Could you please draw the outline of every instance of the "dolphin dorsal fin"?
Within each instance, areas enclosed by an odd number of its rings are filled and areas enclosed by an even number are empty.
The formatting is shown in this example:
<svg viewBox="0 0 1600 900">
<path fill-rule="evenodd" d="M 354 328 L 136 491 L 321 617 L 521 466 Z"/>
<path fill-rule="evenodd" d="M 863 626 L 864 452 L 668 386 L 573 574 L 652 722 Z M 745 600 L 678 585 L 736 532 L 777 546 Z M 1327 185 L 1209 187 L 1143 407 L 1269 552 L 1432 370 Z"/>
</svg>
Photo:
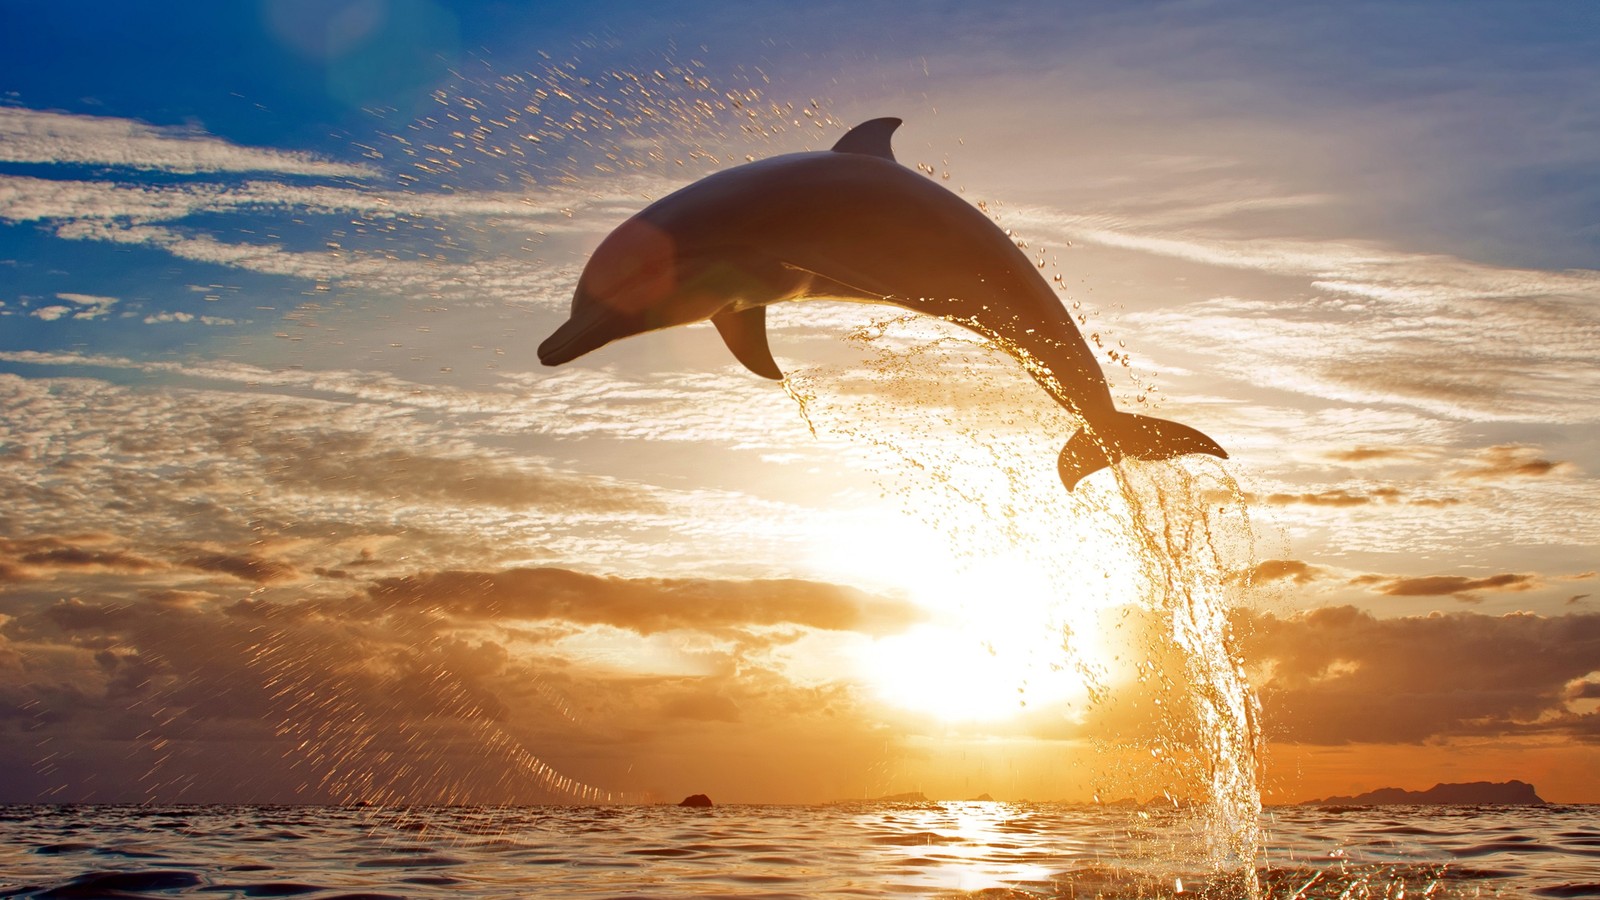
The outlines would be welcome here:
<svg viewBox="0 0 1600 900">
<path fill-rule="evenodd" d="M 902 122 L 900 118 L 884 117 L 870 120 L 857 125 L 844 135 L 832 148 L 833 152 L 867 154 L 894 161 L 890 140 L 893 133 Z"/>
<path fill-rule="evenodd" d="M 765 324 L 765 305 L 737 311 L 731 307 L 713 316 L 711 320 L 734 356 L 752 372 L 769 379 L 781 380 L 785 377 L 770 353 Z"/>
</svg>

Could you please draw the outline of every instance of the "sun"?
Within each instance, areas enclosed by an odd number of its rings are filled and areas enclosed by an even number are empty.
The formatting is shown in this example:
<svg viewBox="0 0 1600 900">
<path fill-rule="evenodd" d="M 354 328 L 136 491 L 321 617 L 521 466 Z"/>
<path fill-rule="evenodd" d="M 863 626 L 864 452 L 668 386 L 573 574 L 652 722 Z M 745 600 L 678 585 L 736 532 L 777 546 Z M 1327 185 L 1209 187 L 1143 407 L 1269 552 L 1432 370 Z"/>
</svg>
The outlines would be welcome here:
<svg viewBox="0 0 1600 900">
<path fill-rule="evenodd" d="M 888 580 L 926 613 L 925 620 L 903 632 L 864 643 L 855 653 L 856 677 L 876 699 L 891 709 L 927 716 L 946 724 L 1004 722 L 1025 714 L 1075 706 L 1082 710 L 1091 693 L 1084 673 L 1105 671 L 1110 655 L 1098 616 L 1114 599 L 1107 590 L 1106 554 L 1076 548 L 1069 561 L 1029 540 L 999 541 L 983 552 L 963 552 L 949 546 L 952 539 L 906 517 L 874 527 L 870 545 L 877 547 L 874 576 Z M 1093 578 L 1079 577 L 1086 557 L 1097 563 Z M 856 551 L 864 544 L 850 541 Z"/>
<path fill-rule="evenodd" d="M 1062 602 L 1047 572 L 1016 554 L 999 554 L 939 573 L 919 586 L 912 598 L 930 611 L 930 621 L 900 634 L 881 638 L 865 650 L 861 660 L 864 679 L 878 699 L 895 708 L 924 714 L 946 723 L 996 722 L 1066 702 L 1088 699 L 1082 666 L 1099 655 L 1094 629 L 1074 628 L 1068 623 L 1070 606 Z"/>
<path fill-rule="evenodd" d="M 878 641 L 864 660 L 866 679 L 879 699 L 894 708 L 924 714 L 948 724 L 994 722 L 1013 718 L 1027 709 L 1030 701 L 1037 707 L 1081 693 L 1082 681 L 1068 671 L 1044 669 L 1034 657 L 989 638 L 983 638 L 946 626 L 919 626 L 910 632 Z"/>
</svg>

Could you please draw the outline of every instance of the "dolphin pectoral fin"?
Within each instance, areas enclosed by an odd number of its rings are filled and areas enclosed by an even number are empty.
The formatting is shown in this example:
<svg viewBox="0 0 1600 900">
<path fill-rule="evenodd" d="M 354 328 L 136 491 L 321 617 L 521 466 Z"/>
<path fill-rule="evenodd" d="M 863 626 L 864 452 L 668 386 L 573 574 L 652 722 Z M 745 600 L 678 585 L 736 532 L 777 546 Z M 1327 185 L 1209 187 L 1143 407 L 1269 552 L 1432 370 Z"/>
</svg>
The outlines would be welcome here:
<svg viewBox="0 0 1600 900">
<path fill-rule="evenodd" d="M 784 376 L 771 354 L 767 339 L 765 321 L 766 306 L 758 306 L 737 311 L 730 308 L 713 316 L 711 320 L 734 356 L 751 371 L 763 377 L 775 380 L 783 380 Z"/>
<path fill-rule="evenodd" d="M 870 120 L 857 125 L 844 135 L 832 148 L 834 152 L 863 154 L 875 156 L 895 162 L 891 147 L 891 135 L 902 122 L 899 118 L 885 117 Z"/>
<path fill-rule="evenodd" d="M 1058 470 L 1063 483 L 1069 491 L 1083 478 L 1126 457 L 1144 460 L 1161 460 L 1189 454 L 1205 454 L 1224 459 L 1229 455 L 1217 442 L 1194 428 L 1175 422 L 1158 418 L 1118 412 L 1107 421 L 1098 423 L 1098 430 L 1082 429 L 1072 437 L 1062 450 L 1058 460 Z"/>
</svg>

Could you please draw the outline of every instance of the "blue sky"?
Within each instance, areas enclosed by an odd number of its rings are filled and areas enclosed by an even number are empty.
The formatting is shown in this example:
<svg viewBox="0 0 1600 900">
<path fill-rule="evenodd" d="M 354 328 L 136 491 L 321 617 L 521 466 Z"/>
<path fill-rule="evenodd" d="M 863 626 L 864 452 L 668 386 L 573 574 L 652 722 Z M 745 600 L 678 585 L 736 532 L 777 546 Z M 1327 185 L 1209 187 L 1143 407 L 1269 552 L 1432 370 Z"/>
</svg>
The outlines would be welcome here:
<svg viewBox="0 0 1600 900">
<path fill-rule="evenodd" d="M 540 50 L 602 66 L 645 62 L 671 47 L 706 59 L 716 71 L 759 66 L 799 93 L 833 90 L 835 102 L 852 103 L 874 91 L 913 93 L 969 81 L 1002 80 L 1048 116 L 1053 73 L 1086 69 L 1093 80 L 1077 89 L 1160 88 L 1200 118 L 1289 120 L 1309 129 L 1366 117 L 1387 126 L 1387 161 L 1426 189 L 1404 214 L 1423 240 L 1485 245 L 1515 263 L 1579 267 L 1596 255 L 1595 198 L 1583 174 L 1594 166 L 1593 88 L 1600 56 L 1598 12 L 1583 3 L 1440 3 L 1264 4 L 1245 2 L 1018 4 L 996 13 L 962 4 L 752 4 L 600 4 L 580 10 L 561 4 L 389 3 L 375 36 L 314 38 L 303 20 L 325 4 L 175 4 L 158 16 L 143 8 L 84 4 L 16 5 L 0 49 L 8 61 L 7 89 L 24 106 L 131 117 L 162 126 L 200 123 L 208 132 L 238 143 L 339 154 L 380 126 L 362 107 L 382 105 L 420 111 L 436 84 L 482 60 L 503 70 L 531 64 Z M 352 35 L 372 16 L 363 3 L 328 6 L 345 11 Z M 1341 134 L 1328 133 L 1326 142 L 1341 150 Z"/>
<path fill-rule="evenodd" d="M 9 4 L 0 37 L 0 611 L 0 677 L 9 711 L 48 709 L 77 763 L 38 767 L 29 742 L 0 761 L 31 774 L 0 785 L 0 798 L 172 796 L 184 785 L 215 799 L 285 798 L 305 774 L 282 768 L 262 723 L 279 710 L 264 693 L 230 715 L 204 685 L 260 685 L 287 671 L 341 700 L 298 726 L 339 725 L 355 743 L 430 716 L 454 718 L 466 739 L 508 750 L 501 770 L 464 773 L 451 789 L 478 798 L 538 769 L 539 758 L 595 790 L 811 800 L 962 780 L 958 758 L 1016 763 L 1015 794 L 1076 797 L 1102 787 L 1090 764 L 1060 773 L 1050 762 L 1108 728 L 1142 734 L 1123 708 L 1085 706 L 1089 680 L 1118 681 L 1110 640 L 1084 639 L 1059 679 L 1062 634 L 1095 635 L 1128 597 L 1104 586 L 1123 548 L 1108 487 L 1063 496 L 1049 463 L 1074 425 L 990 349 L 871 307 L 788 304 L 772 311 L 772 348 L 810 404 L 812 430 L 783 390 L 745 373 L 705 327 L 635 337 L 552 371 L 532 351 L 565 316 L 574 281 L 597 241 L 651 198 L 745 159 L 828 146 L 855 121 L 896 114 L 895 154 L 986 208 L 1033 247 L 1091 331 L 1135 360 L 1104 363 L 1119 403 L 1145 402 L 1218 438 L 1234 458 L 1133 474 L 1215 499 L 1233 550 L 1218 573 L 1258 588 L 1233 600 L 1263 635 L 1256 674 L 1305 782 L 1277 786 L 1283 798 L 1364 790 L 1346 743 L 1422 780 L 1436 773 L 1417 740 L 1455 747 L 1461 781 L 1542 772 L 1546 797 L 1600 797 L 1588 770 L 1600 680 L 1593 593 L 1600 557 L 1600 367 L 1600 11 L 1581 3 L 726 4 L 558 4 L 268 0 L 235 4 Z M 145 777 L 152 709 L 192 709 L 168 738 L 185 748 L 170 780 Z M 1417 708 L 1332 730 L 1381 678 L 1414 684 Z M 457 693 L 345 715 L 428 666 L 450 674 Z M 1467 668 L 1447 679 L 1372 650 L 1416 633 Z M 992 693 L 941 711 L 924 689 L 956 658 Z M 1541 669 L 1478 657 L 1469 647 L 1542 640 L 1565 633 Z M 265 757 L 254 781 L 218 768 L 206 748 L 245 734 Z M 1035 703 L 1019 716 L 979 715 L 1023 686 Z M 340 797 L 347 772 L 312 772 L 320 796 Z M 172 635 L 245 653 L 176 654 Z M 784 718 L 802 697 L 830 697 L 802 722 Z M 1491 702 L 1452 684 L 1510 684 Z M 600 599 L 584 614 L 562 605 L 569 589 Z M 785 762 L 730 766 L 731 753 Z"/>
</svg>

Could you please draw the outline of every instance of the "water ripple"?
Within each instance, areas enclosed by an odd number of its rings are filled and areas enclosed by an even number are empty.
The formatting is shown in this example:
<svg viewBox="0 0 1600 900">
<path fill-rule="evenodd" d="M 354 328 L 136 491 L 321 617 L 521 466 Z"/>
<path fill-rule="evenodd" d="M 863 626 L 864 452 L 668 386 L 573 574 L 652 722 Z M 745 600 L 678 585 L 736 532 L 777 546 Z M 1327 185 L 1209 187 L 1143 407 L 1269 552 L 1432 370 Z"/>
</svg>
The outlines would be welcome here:
<svg viewBox="0 0 1600 900">
<path fill-rule="evenodd" d="M 1208 868 L 1197 824 L 1178 811 L 1037 804 L 984 803 L 862 804 L 809 807 L 719 807 L 709 812 L 668 807 L 546 807 L 540 808 L 0 807 L 0 898 L 148 898 L 199 895 L 211 898 L 553 897 L 594 898 L 633 895 L 775 898 L 927 896 L 985 898 L 1241 897 L 1253 876 L 1265 900 L 1315 900 L 1359 896 L 1600 898 L 1595 866 L 1600 840 L 1595 807 L 1271 809 L 1261 819 L 1267 846 L 1254 872 L 1219 873 Z"/>
</svg>

